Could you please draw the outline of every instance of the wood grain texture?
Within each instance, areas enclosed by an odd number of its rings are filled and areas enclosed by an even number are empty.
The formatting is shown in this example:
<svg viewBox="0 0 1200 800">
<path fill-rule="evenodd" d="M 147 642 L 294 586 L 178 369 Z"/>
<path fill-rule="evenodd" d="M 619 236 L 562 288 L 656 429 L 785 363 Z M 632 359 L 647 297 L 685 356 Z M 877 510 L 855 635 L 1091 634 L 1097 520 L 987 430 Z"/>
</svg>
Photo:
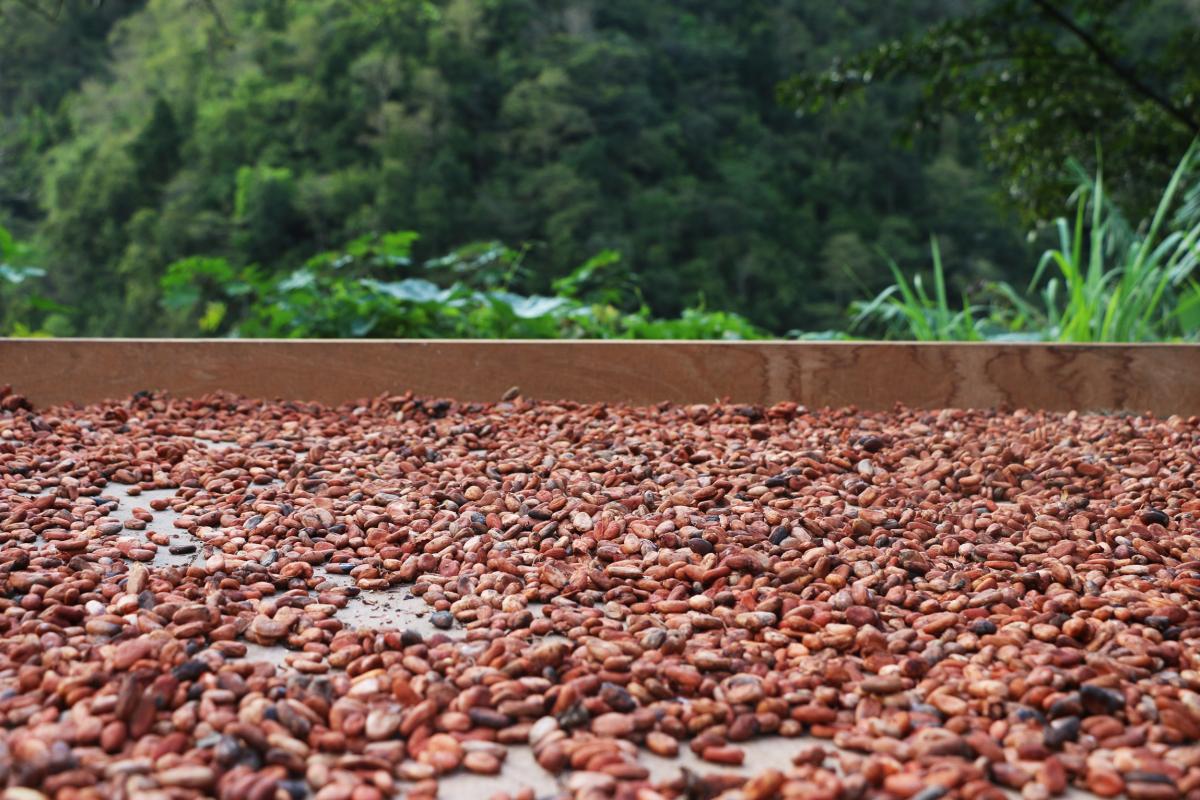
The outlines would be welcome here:
<svg viewBox="0 0 1200 800">
<path fill-rule="evenodd" d="M 176 395 L 193 395 L 220 389 L 252 396 L 338 403 L 379 394 L 405 391 L 470 400 L 495 401 L 512 386 L 531 398 L 635 403 L 732 401 L 764 404 L 790 399 L 813 407 L 855 405 L 865 409 L 887 408 L 897 402 L 922 408 L 1007 406 L 1052 409 L 1151 411 L 1158 414 L 1200 414 L 1200 345 L 1100 345 L 748 342 L 503 341 L 187 340 L 0 340 L 0 384 L 10 383 L 38 406 L 124 397 L 139 390 L 167 390 Z"/>
</svg>

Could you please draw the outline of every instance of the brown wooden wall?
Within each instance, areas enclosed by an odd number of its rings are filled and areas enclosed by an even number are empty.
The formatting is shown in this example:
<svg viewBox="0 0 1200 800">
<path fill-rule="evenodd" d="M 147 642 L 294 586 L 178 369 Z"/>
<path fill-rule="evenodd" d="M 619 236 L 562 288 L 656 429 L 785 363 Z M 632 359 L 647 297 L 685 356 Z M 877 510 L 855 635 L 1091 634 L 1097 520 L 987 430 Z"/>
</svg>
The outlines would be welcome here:
<svg viewBox="0 0 1200 800">
<path fill-rule="evenodd" d="M 919 407 L 983 407 L 1001 405 L 1053 409 L 1152 411 L 1159 414 L 1200 414 L 1200 345 L 1062 345 L 1012 344 L 479 341 L 50 340 L 0 340 L 0 384 L 8 383 L 38 405 L 117 398 L 145 389 L 164 389 L 181 396 L 222 389 L 251 396 L 336 402 L 409 389 L 420 394 L 495 401 L 514 385 L 528 398 L 647 403 L 663 401 L 708 402 L 719 398 L 759 404 L 791 399 L 811 406 L 855 404 L 863 408 L 886 408 L 897 402 Z"/>
</svg>

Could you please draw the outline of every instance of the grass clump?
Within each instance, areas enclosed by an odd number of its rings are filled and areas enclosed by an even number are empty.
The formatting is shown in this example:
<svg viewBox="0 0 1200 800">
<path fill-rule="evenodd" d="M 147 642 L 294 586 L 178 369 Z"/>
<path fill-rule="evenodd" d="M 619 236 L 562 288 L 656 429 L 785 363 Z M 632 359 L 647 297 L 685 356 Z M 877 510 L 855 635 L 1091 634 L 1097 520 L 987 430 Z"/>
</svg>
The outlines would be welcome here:
<svg viewBox="0 0 1200 800">
<path fill-rule="evenodd" d="M 1195 341 L 1200 333 L 1200 284 L 1195 273 L 1200 254 L 1200 181 L 1194 176 L 1198 150 L 1194 145 L 1178 164 L 1151 218 L 1133 227 L 1105 191 L 1102 172 L 1092 176 L 1080 171 L 1073 217 L 1055 220 L 1057 243 L 1042 254 L 1030 284 L 1021 291 L 1004 281 L 987 283 L 982 290 L 983 302 L 972 302 L 965 292 L 957 305 L 948 300 L 945 273 L 936 241 L 931 246 L 933 290 L 927 290 L 919 274 L 910 281 L 894 264 L 890 265 L 895 282 L 870 300 L 852 304 L 852 329 L 877 332 L 887 337 L 928 341 L 1020 340 L 1074 342 Z"/>
</svg>

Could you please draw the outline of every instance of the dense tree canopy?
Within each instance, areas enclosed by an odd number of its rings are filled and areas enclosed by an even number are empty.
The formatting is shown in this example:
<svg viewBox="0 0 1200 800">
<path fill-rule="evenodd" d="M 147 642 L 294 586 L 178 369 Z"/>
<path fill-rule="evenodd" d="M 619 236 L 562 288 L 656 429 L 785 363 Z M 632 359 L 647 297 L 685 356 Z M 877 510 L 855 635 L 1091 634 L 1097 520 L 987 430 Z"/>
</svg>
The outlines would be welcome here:
<svg viewBox="0 0 1200 800">
<path fill-rule="evenodd" d="M 995 205 L 999 185 L 980 166 L 973 121 L 950 116 L 907 145 L 901 140 L 920 97 L 916 85 L 897 83 L 826 115 L 799 115 L 776 100 L 780 80 L 828 64 L 837 53 L 876 45 L 895 32 L 915 32 L 945 16 L 949 0 L 902 4 L 685 0 L 648 4 L 631 0 L 297 0 L 216 0 L 212 3 L 68 1 L 55 21 L 10 0 L 0 3 L 2 100 L 0 222 L 38 245 L 54 300 L 73 309 L 71 324 L 79 334 L 189 333 L 163 317 L 159 283 L 169 264 L 187 257 L 217 257 L 279 271 L 365 234 L 419 230 L 416 256 L 429 259 L 472 241 L 499 240 L 523 249 L 523 291 L 539 292 L 603 249 L 619 252 L 647 304 L 664 315 L 698 303 L 738 311 L 775 332 L 841 325 L 848 301 L 888 280 L 884 252 L 901 263 L 925 264 L 929 235 L 937 234 L 959 285 L 1011 272 L 1028 261 L 1014 222 Z"/>
<path fill-rule="evenodd" d="M 1010 195 L 1029 218 L 1049 218 L 1062 213 L 1061 198 L 1077 178 L 1060 169 L 1071 158 L 1093 169 L 1102 161 L 1106 175 L 1133 210 L 1148 211 L 1186 148 L 1200 133 L 1200 3 L 1185 0 L 974 0 L 947 6 L 948 16 L 907 36 L 858 49 L 844 48 L 821 70 L 803 72 L 781 85 L 781 99 L 794 106 L 819 108 L 826 100 L 845 101 L 866 87 L 900 79 L 918 79 L 922 85 L 922 102 L 911 107 L 915 123 L 942 120 L 947 112 L 972 115 L 984 129 L 984 151 L 989 161 L 1005 176 Z"/>
</svg>

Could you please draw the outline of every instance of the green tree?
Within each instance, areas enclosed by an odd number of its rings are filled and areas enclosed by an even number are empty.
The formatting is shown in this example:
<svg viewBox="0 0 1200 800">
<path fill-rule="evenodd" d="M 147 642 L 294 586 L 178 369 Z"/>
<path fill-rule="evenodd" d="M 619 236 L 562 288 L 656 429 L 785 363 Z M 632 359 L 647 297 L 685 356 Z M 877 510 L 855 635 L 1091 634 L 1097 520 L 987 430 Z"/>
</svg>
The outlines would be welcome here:
<svg viewBox="0 0 1200 800">
<path fill-rule="evenodd" d="M 40 218 L 39 191 L 44 152 L 73 133 L 63 103 L 85 79 L 104 77 L 109 53 L 107 34 L 115 23 L 139 9 L 143 3 L 134 1 L 96 3 L 91 0 L 64 0 L 60 2 L 0 0 L 0 222 L 7 222 L 17 231 L 26 232 Z"/>
<path fill-rule="evenodd" d="M 776 102 L 775 87 L 790 75 L 825 63 L 840 49 L 872 46 L 894 31 L 912 31 L 942 15 L 952 0 L 922 0 L 916 15 L 864 0 L 841 3 L 681 0 L 647 6 L 634 0 L 390 0 L 383 2 L 225 0 L 203 3 L 147 0 L 95 34 L 99 65 L 56 100 L 55 134 L 27 153 L 32 190 L 20 233 L 41 245 L 53 298 L 79 310 L 80 332 L 109 335 L 160 332 L 159 280 L 171 263 L 190 258 L 217 258 L 280 275 L 315 255 L 381 230 L 420 229 L 414 257 L 428 260 L 470 241 L 509 241 L 524 253 L 518 292 L 539 296 L 599 251 L 617 251 L 641 293 L 623 300 L 630 313 L 644 303 L 660 318 L 701 306 L 738 312 L 777 332 L 841 324 L 846 287 L 829 281 L 833 237 L 857 236 L 856 272 L 872 292 L 889 280 L 881 249 L 901 260 L 921 254 L 931 233 L 939 234 L 969 284 L 978 268 L 1026 264 L 1026 250 L 1010 217 L 993 212 L 998 186 L 980 162 L 970 121 L 900 143 L 904 115 L 920 101 L 913 86 L 891 86 L 831 115 L 799 116 Z M 26 75 L 52 53 L 48 20 L 11 33 Z M 46 110 L 23 105 L 14 124 L 35 131 Z M 973 187 L 959 196 L 934 191 L 935 184 Z"/>
<path fill-rule="evenodd" d="M 1147 212 L 1183 151 L 1200 130 L 1200 5 L 1184 0 L 985 0 L 977 3 L 948 4 L 940 18 L 911 35 L 860 48 L 844 48 L 823 68 L 804 72 L 781 84 L 780 96 L 793 107 L 817 109 L 830 100 L 842 104 L 867 87 L 910 78 L 922 87 L 922 102 L 912 109 L 911 119 L 918 124 L 936 123 L 947 114 L 972 116 L 985 128 L 984 151 L 990 163 L 1004 174 L 1010 196 L 1030 219 L 1048 219 L 1062 212 L 1061 200 L 1073 179 L 1063 169 L 1068 160 L 1102 158 L 1106 175 L 1132 208 Z"/>
<path fill-rule="evenodd" d="M 234 223 L 238 228 L 233 244 L 252 261 L 268 261 L 288 251 L 296 241 L 305 241 L 306 233 L 295 205 L 296 186 L 290 169 L 260 165 L 252 167 L 242 167 L 237 171 L 234 210 Z"/>
<path fill-rule="evenodd" d="M 169 103 L 160 96 L 155 101 L 150 119 L 128 148 L 136 167 L 136 177 L 143 190 L 148 193 L 161 186 L 173 175 L 180 163 L 180 148 L 182 141 L 182 133 Z"/>
</svg>

